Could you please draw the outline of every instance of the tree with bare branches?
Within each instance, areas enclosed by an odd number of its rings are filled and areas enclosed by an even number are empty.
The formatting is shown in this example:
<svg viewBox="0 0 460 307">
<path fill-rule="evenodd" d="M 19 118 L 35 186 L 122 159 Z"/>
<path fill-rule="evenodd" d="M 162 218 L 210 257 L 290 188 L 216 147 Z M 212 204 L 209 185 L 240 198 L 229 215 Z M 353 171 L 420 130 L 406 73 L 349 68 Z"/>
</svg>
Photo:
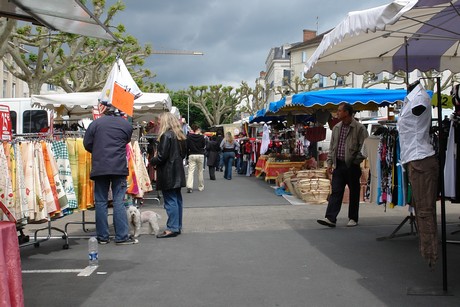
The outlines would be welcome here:
<svg viewBox="0 0 460 307">
<path fill-rule="evenodd" d="M 218 125 L 219 124 L 232 122 L 233 117 L 236 112 L 236 108 L 240 101 L 236 92 L 237 91 L 233 91 L 233 86 L 213 85 L 208 86 L 190 86 L 186 93 L 190 100 L 190 104 L 199 108 L 203 113 L 210 126 Z"/>
</svg>

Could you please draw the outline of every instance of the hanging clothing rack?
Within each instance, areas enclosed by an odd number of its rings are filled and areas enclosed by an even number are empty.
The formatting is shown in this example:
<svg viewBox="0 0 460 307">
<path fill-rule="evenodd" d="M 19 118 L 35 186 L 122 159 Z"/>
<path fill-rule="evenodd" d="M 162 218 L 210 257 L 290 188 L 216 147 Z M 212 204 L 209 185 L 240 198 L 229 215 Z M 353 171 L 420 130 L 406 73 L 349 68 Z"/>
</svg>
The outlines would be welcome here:
<svg viewBox="0 0 460 307">
<path fill-rule="evenodd" d="M 31 242 L 29 236 L 25 235 L 23 231 L 25 227 L 25 217 L 28 216 L 28 213 L 24 216 L 22 216 L 25 212 L 21 212 L 21 217 L 17 216 L 16 228 L 19 233 L 18 239 L 20 242 L 19 247 L 23 247 L 31 245 L 37 247 L 43 242 L 50 240 L 52 237 L 52 230 L 56 231 L 62 234 L 63 239 L 67 236 L 67 232 L 57 227 L 52 226 L 52 222 L 53 218 L 48 211 L 45 218 L 46 222 L 46 227 L 41 228 L 34 231 L 33 239 Z M 53 135 L 46 133 L 27 133 L 15 135 L 15 138 L 11 141 L 9 143 L 14 146 L 23 142 L 36 142 L 49 141 L 48 137 L 50 137 Z M 45 230 L 47 232 L 46 237 L 42 238 L 38 238 L 38 233 Z M 20 152 L 16 146 L 10 149 L 14 150 L 15 154 L 20 155 L 22 161 L 22 154 L 17 153 Z M 20 199 L 16 201 L 22 203 L 23 199 Z M 22 175 L 15 175 L 20 177 L 21 176 L 24 178 L 24 172 Z M 49 155 L 45 158 L 49 159 L 51 157 Z M 19 162 L 22 166 L 23 161 Z M 46 207 L 42 210 L 48 210 Z M 23 206 L 20 210 L 24 210 Z M 20 197 L 18 194 L 16 197 Z M 26 209 L 30 211 L 30 208 Z M 66 248 L 65 244 L 63 248 Z M 17 183 L 15 181 L 15 186 Z M 8 155 L 9 158 L 9 152 Z M 17 214 L 19 213 L 15 212 Z"/>
</svg>

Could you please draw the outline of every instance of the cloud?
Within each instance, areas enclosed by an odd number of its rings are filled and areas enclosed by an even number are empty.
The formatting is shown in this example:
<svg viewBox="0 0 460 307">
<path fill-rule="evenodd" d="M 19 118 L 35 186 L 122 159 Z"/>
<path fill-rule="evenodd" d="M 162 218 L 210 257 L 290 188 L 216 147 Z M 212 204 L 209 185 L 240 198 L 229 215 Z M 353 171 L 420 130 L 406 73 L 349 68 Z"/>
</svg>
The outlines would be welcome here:
<svg viewBox="0 0 460 307">
<path fill-rule="evenodd" d="M 175 0 L 163 1 L 141 0 L 125 0 L 126 10 L 116 15 L 115 22 L 124 24 L 128 32 L 138 38 L 141 44 L 150 43 L 156 50 L 187 50 L 204 52 L 204 56 L 178 55 L 151 55 L 145 65 L 158 76 L 152 81 L 166 84 L 167 87 L 174 90 L 185 89 L 192 85 L 204 85 L 219 84 L 237 86 L 244 80 L 252 86 L 260 71 L 265 70 L 265 62 L 270 49 L 288 43 L 300 42 L 302 38 L 302 29 L 318 30 L 322 33 L 339 23 L 346 15 L 348 11 L 364 9 L 388 3 L 390 0 L 373 0 L 369 1 L 351 0 L 344 2 L 333 0 L 312 1 L 298 0 L 275 1 L 271 0 L 234 0 L 230 1 L 216 0 Z M 115 3 L 115 0 L 107 0 L 108 5 Z"/>
</svg>

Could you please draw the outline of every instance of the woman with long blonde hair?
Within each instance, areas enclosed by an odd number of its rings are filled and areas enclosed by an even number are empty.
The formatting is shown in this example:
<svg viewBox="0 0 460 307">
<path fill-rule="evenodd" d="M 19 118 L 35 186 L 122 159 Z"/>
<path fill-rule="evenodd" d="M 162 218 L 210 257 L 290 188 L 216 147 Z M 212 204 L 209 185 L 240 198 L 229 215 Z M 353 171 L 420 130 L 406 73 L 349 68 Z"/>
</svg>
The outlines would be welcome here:
<svg viewBox="0 0 460 307">
<path fill-rule="evenodd" d="M 182 201 L 181 188 L 186 186 L 186 182 L 183 161 L 186 155 L 186 138 L 181 128 L 180 122 L 174 115 L 169 112 L 163 112 L 159 118 L 160 123 L 159 132 L 159 142 L 155 156 L 149 162 L 156 167 L 157 173 L 157 190 L 161 190 L 164 198 L 164 207 L 167 213 L 168 217 L 166 228 L 163 233 L 156 237 L 163 238 L 175 237 L 181 233 L 182 225 L 182 218 L 183 206 Z"/>
<path fill-rule="evenodd" d="M 235 141 L 231 132 L 227 132 L 226 135 L 225 139 L 223 139 L 220 145 L 221 148 L 223 153 L 224 167 L 225 167 L 224 172 L 224 178 L 228 180 L 232 180 L 232 169 L 233 163 L 235 159 L 235 153 L 240 150 L 239 149 L 239 143 Z"/>
</svg>

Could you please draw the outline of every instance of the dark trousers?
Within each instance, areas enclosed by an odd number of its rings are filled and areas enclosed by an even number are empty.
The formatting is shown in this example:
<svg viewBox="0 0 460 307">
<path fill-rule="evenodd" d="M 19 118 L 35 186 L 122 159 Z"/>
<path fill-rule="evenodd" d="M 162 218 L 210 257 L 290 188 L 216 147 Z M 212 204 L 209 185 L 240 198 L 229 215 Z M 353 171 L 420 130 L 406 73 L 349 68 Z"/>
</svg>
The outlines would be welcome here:
<svg viewBox="0 0 460 307">
<path fill-rule="evenodd" d="M 345 187 L 347 185 L 349 189 L 349 203 L 348 218 L 358 222 L 359 214 L 360 184 L 361 170 L 360 165 L 353 165 L 349 167 L 342 161 L 337 161 L 337 167 L 333 170 L 331 186 L 332 190 L 331 195 L 330 194 L 326 214 L 326 218 L 335 223 L 338 215 L 341 209 Z"/>
<path fill-rule="evenodd" d="M 209 174 L 210 180 L 214 180 L 216 179 L 215 174 L 216 167 L 214 166 L 208 166 L 209 170 Z"/>
</svg>

